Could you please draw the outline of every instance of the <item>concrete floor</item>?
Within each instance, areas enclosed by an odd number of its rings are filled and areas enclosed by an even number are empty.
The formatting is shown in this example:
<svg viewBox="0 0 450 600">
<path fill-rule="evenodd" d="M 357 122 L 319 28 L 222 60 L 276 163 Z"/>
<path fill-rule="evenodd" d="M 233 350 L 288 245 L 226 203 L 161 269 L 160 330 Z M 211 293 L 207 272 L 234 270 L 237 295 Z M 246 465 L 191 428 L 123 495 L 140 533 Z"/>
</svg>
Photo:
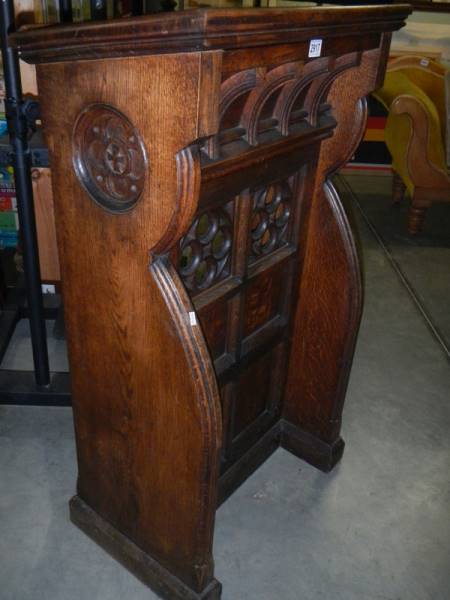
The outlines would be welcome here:
<svg viewBox="0 0 450 600">
<path fill-rule="evenodd" d="M 407 197 L 397 205 L 392 205 L 392 177 L 347 175 L 339 178 L 339 184 L 344 190 L 353 192 L 361 209 L 379 236 L 396 265 L 406 278 L 425 312 L 445 346 L 450 358 L 450 312 L 449 308 L 450 290 L 450 205 L 446 203 L 435 203 L 427 212 L 422 233 L 413 238 L 407 233 L 406 224 L 410 201 Z"/>
<path fill-rule="evenodd" d="M 224 584 L 223 600 L 450 600 L 450 365 L 384 254 L 365 226 L 360 222 L 366 275 L 366 304 L 344 413 L 343 436 L 347 444 L 342 463 L 330 474 L 324 475 L 280 449 L 218 510 L 214 548 L 217 578 Z M 151 600 L 157 597 L 68 522 L 67 501 L 75 491 L 76 461 L 70 408 L 0 407 L 0 600 Z"/>
</svg>

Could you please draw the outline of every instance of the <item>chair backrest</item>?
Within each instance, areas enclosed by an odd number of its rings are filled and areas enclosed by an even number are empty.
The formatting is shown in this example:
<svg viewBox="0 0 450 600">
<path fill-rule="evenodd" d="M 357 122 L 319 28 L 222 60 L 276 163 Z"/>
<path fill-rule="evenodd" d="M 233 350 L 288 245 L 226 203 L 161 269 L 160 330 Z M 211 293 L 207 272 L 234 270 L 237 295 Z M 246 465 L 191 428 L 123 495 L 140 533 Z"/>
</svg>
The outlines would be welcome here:
<svg viewBox="0 0 450 600">
<path fill-rule="evenodd" d="M 435 105 L 438 113 L 446 149 L 446 159 L 447 165 L 450 165 L 450 71 L 446 69 L 443 65 L 434 60 L 419 56 L 403 56 L 390 61 L 387 68 L 388 72 L 399 71 L 403 73 L 415 84 L 428 95 Z"/>
</svg>

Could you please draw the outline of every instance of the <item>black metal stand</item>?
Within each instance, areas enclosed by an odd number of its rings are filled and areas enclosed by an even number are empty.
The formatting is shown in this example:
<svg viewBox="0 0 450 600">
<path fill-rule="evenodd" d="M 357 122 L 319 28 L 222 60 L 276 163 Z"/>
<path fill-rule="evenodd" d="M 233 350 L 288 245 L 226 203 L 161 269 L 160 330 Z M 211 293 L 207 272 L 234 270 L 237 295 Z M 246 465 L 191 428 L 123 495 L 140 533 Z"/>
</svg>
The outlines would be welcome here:
<svg viewBox="0 0 450 600">
<path fill-rule="evenodd" d="M 4 165 L 12 164 L 14 170 L 18 212 L 21 231 L 26 294 L 22 283 L 13 289 L 5 305 L 0 311 L 0 363 L 19 320 L 28 317 L 30 324 L 34 366 L 34 372 L 0 369 L 0 404 L 11 404 L 71 406 L 70 373 L 50 372 L 49 367 L 45 319 L 56 319 L 57 309 L 45 305 L 42 296 L 35 217 L 33 205 L 31 167 L 48 167 L 48 155 L 38 131 L 29 144 L 29 130 L 33 130 L 37 107 L 35 103 L 23 100 L 18 55 L 8 44 L 8 35 L 14 31 L 14 9 L 13 0 L 1 0 L 0 5 L 0 24 L 1 46 L 6 93 L 5 108 L 8 122 L 9 140 L 0 140 L 0 163 Z M 92 20 L 107 19 L 107 0 L 90 0 Z M 71 0 L 59 0 L 60 21 L 70 23 L 73 19 Z M 133 0 L 132 14 L 143 14 L 143 0 Z M 174 0 L 163 0 L 167 4 L 166 9 L 171 10 L 175 4 Z"/>
<path fill-rule="evenodd" d="M 11 145 L 16 191 L 18 212 L 22 241 L 24 270 L 26 285 L 35 375 L 35 381 L 38 386 L 47 386 L 50 382 L 47 342 L 41 287 L 41 282 L 35 218 L 33 203 L 31 172 L 31 156 L 28 146 L 28 124 L 24 108 L 20 75 L 19 63 L 17 52 L 8 45 L 8 34 L 14 30 L 14 9 L 13 0 L 3 0 L 0 4 L 0 24 L 1 46 L 6 93 L 5 108 Z"/>
<path fill-rule="evenodd" d="M 73 20 L 72 5 L 71 0 L 60 0 L 59 6 L 60 10 L 60 21 L 63 22 L 72 22 Z"/>
<path fill-rule="evenodd" d="M 91 20 L 105 20 L 107 17 L 107 5 L 106 0 L 90 0 Z"/>
</svg>

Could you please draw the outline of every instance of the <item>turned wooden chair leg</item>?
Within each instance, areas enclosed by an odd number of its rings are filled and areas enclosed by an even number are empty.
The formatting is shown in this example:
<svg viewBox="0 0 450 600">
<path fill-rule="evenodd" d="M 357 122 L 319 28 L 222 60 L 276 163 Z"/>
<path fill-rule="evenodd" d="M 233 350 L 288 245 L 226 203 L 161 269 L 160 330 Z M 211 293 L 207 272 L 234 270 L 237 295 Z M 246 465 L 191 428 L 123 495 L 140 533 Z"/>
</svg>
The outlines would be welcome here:
<svg viewBox="0 0 450 600">
<path fill-rule="evenodd" d="M 410 206 L 408 214 L 407 228 L 410 235 L 415 235 L 419 234 L 422 230 L 424 221 L 426 215 L 427 207 L 420 207 Z"/>
<path fill-rule="evenodd" d="M 432 204 L 431 197 L 434 197 L 433 191 L 428 188 L 415 187 L 411 203 L 408 214 L 407 223 L 407 228 L 410 235 L 418 235 L 422 230 L 427 210 Z"/>
<path fill-rule="evenodd" d="M 392 186 L 392 199 L 393 203 L 399 203 L 403 200 L 406 191 L 406 187 L 401 178 L 396 172 L 394 172 Z"/>
</svg>

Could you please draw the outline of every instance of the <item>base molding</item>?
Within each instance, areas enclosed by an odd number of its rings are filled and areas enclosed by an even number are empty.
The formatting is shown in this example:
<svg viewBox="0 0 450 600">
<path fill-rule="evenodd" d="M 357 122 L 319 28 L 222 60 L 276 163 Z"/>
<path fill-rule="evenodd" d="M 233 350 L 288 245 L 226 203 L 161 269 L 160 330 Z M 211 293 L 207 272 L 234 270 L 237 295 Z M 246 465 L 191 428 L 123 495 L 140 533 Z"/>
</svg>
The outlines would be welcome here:
<svg viewBox="0 0 450 600">
<path fill-rule="evenodd" d="M 128 538 L 122 534 L 85 503 L 79 496 L 75 496 L 69 501 L 71 521 L 139 579 L 162 598 L 169 600 L 220 600 L 222 585 L 214 578 L 205 589 L 199 593 L 194 591 L 155 560 L 137 546 Z"/>
<path fill-rule="evenodd" d="M 220 600 L 222 585 L 214 578 L 201 593 L 193 590 L 106 521 L 78 496 L 74 496 L 70 501 L 70 520 L 139 579 L 161 597 L 167 600 Z M 330 471 L 342 457 L 345 444 L 341 438 L 330 444 L 282 419 L 275 425 L 245 454 L 219 478 L 219 505 L 236 489 L 280 446 L 317 468 L 326 472 Z"/>
<path fill-rule="evenodd" d="M 222 504 L 249 476 L 253 474 L 260 465 L 280 446 L 296 456 L 322 471 L 329 472 L 339 461 L 343 454 L 345 444 L 340 436 L 334 443 L 329 444 L 312 434 L 283 419 L 281 419 L 268 431 L 244 454 L 219 477 L 219 486 L 218 505 Z"/>
<path fill-rule="evenodd" d="M 280 443 L 281 447 L 307 462 L 322 471 L 329 472 L 339 461 L 343 454 L 345 444 L 341 437 L 331 444 L 325 442 L 319 438 L 285 420 L 280 420 Z"/>
<path fill-rule="evenodd" d="M 258 467 L 266 461 L 270 456 L 280 445 L 279 430 L 279 421 L 273 427 L 260 438 L 258 442 L 245 453 L 220 476 L 219 483 L 218 507 L 251 475 L 256 471 Z"/>
</svg>

